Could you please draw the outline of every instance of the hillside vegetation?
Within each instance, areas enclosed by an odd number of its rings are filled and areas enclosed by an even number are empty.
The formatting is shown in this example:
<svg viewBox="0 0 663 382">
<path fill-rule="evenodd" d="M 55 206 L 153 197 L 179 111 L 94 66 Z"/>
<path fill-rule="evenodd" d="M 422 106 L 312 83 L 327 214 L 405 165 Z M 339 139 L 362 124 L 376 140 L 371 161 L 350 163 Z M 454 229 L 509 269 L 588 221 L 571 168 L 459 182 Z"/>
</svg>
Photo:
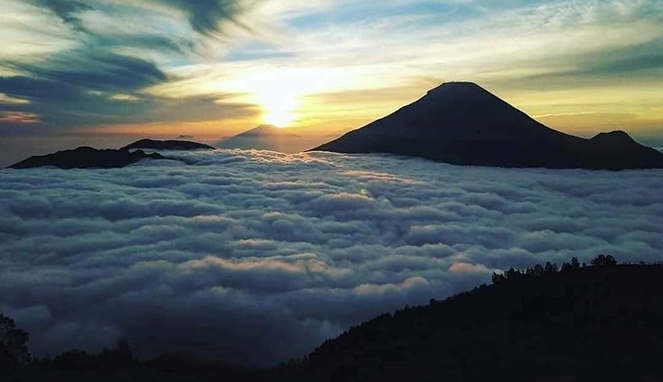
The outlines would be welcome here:
<svg viewBox="0 0 663 382">
<path fill-rule="evenodd" d="M 511 269 L 503 275 L 493 274 L 493 286 L 483 286 L 440 302 L 432 300 L 428 306 L 407 307 L 392 314 L 384 314 L 349 330 L 338 338 L 324 343 L 305 360 L 282 370 L 282 379 L 317 380 L 342 381 L 483 381 L 491 379 L 516 381 L 663 380 L 663 368 L 658 360 L 663 347 L 663 265 L 618 265 L 609 255 L 594 259 L 592 266 L 583 267 L 575 260 L 559 268 L 551 263 L 523 271 Z"/>
<path fill-rule="evenodd" d="M 115 348 L 94 356 L 73 350 L 50 360 L 25 365 L 26 357 L 11 362 L 15 371 L 11 380 L 122 380 L 275 381 L 484 381 L 488 380 L 533 381 L 663 381 L 663 368 L 658 360 L 663 348 L 663 265 L 618 265 L 611 256 L 599 256 L 586 266 L 575 259 L 561 267 L 550 263 L 525 270 L 509 270 L 503 274 L 493 274 L 493 285 L 485 285 L 442 301 L 431 300 L 427 306 L 406 307 L 393 313 L 387 313 L 352 328 L 337 338 L 326 341 L 306 357 L 271 370 L 256 371 L 214 363 L 198 362 L 172 355 L 148 361 L 135 360 L 127 343 L 121 343 Z M 25 354 L 6 342 L 0 345 L 0 355 Z"/>
</svg>

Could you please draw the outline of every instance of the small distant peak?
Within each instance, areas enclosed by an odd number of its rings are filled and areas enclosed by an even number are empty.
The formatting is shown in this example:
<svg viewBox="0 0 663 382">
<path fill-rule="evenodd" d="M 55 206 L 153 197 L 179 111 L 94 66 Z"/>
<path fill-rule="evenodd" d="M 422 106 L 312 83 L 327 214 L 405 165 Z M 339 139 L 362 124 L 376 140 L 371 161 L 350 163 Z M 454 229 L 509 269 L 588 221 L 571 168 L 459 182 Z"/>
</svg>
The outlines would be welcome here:
<svg viewBox="0 0 663 382">
<path fill-rule="evenodd" d="M 260 138 L 271 137 L 294 136 L 293 134 L 289 133 L 287 128 L 280 128 L 280 127 L 268 124 L 264 124 L 257 127 L 239 134 L 229 139 L 237 137 L 241 138 L 245 138 L 262 137 Z"/>
<path fill-rule="evenodd" d="M 629 135 L 629 134 L 624 131 L 620 130 L 616 130 L 616 131 L 600 133 L 593 137 L 592 140 L 597 141 L 606 141 L 621 142 L 625 141 L 629 142 L 633 142 L 633 139 Z"/>
<path fill-rule="evenodd" d="M 614 130 L 616 131 L 606 132 L 602 132 L 596 135 L 594 138 L 603 137 L 609 137 L 607 136 L 616 137 L 627 138 L 630 136 L 625 131 L 619 130 Z"/>
<path fill-rule="evenodd" d="M 276 126 L 269 124 L 263 124 L 256 127 L 241 134 L 242 135 L 261 135 L 274 134 L 278 133 L 281 129 Z"/>
<path fill-rule="evenodd" d="M 278 129 L 278 127 L 274 125 L 268 124 L 265 124 L 261 125 L 254 129 L 257 129 L 255 130 L 261 129 L 259 130 L 274 129 Z"/>
</svg>

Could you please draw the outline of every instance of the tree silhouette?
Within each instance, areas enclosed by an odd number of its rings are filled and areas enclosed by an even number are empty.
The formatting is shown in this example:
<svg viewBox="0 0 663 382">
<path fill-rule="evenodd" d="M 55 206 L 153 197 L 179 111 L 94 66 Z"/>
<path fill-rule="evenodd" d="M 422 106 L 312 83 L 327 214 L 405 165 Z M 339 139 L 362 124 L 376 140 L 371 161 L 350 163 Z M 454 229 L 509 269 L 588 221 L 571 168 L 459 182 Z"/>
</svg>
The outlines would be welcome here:
<svg viewBox="0 0 663 382">
<path fill-rule="evenodd" d="M 597 267 L 609 267 L 618 265 L 616 260 L 613 256 L 609 255 L 600 255 L 590 261 L 591 265 Z"/>
<path fill-rule="evenodd" d="M 500 283 L 498 282 L 505 281 L 506 279 L 506 278 L 503 274 L 499 274 L 495 272 L 493 272 L 492 275 L 492 283 L 495 284 Z"/>
<path fill-rule="evenodd" d="M 545 265 L 538 264 L 531 268 L 528 268 L 523 270 L 511 268 L 501 273 L 492 272 L 492 279 L 493 285 L 507 281 L 511 282 L 515 280 L 539 278 L 548 275 L 553 275 L 562 272 L 567 272 L 571 270 L 577 270 L 585 267 L 584 262 L 582 265 L 576 257 L 573 257 L 570 263 L 566 262 L 562 264 L 561 269 L 556 263 L 546 262 Z M 591 260 L 591 265 L 595 267 L 612 267 L 618 264 L 617 260 L 612 255 L 600 255 Z"/>
<path fill-rule="evenodd" d="M 53 363 L 56 368 L 62 370 L 115 370 L 125 368 L 130 366 L 134 360 L 132 350 L 129 344 L 125 341 L 119 341 L 113 349 L 105 348 L 97 355 L 89 354 L 86 352 L 75 349 L 61 354 L 54 358 Z"/>
<path fill-rule="evenodd" d="M 552 274 L 557 273 L 558 269 L 558 265 L 550 262 L 546 262 L 544 269 L 544 273 L 547 274 Z"/>
<path fill-rule="evenodd" d="M 563 263 L 562 268 L 561 266 L 561 271 L 566 272 L 572 270 L 576 270 L 581 268 L 581 265 L 577 258 L 578 257 L 573 257 L 570 263 Z"/>
<path fill-rule="evenodd" d="M 113 367 L 124 366 L 130 364 L 133 360 L 133 352 L 128 342 L 124 341 L 118 341 L 115 348 L 111 349 L 105 348 L 97 357 L 100 364 L 107 367 Z"/>
<path fill-rule="evenodd" d="M 29 364 L 32 358 L 27 346 L 29 336 L 27 332 L 16 327 L 16 324 L 14 320 L 0 313 L 0 358 L 4 357 L 5 359 L 0 360 L 0 363 L 4 364 L 15 363 L 21 365 Z"/>
</svg>

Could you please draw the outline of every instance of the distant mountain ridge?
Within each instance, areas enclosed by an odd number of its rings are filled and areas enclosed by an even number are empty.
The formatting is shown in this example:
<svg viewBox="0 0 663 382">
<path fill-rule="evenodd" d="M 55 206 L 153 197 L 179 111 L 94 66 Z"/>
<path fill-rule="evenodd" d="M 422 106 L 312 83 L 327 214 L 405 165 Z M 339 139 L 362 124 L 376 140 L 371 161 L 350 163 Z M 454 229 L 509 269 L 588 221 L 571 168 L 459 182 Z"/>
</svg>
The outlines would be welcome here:
<svg viewBox="0 0 663 382">
<path fill-rule="evenodd" d="M 189 150 L 213 150 L 217 148 L 205 144 L 182 140 L 166 140 L 164 141 L 148 139 L 141 139 L 122 148 L 120 150 L 131 149 L 141 149 L 164 150 L 180 151 Z"/>
<path fill-rule="evenodd" d="M 663 154 L 651 148 L 639 144 L 622 131 L 600 134 L 589 140 L 560 132 L 543 125 L 476 84 L 464 82 L 449 82 L 431 90 L 419 100 L 387 116 L 312 150 L 346 153 L 387 153 L 425 158 L 460 165 L 474 165 L 498 167 L 524 167 L 606 169 L 615 170 L 649 168 L 663 168 Z"/>
<path fill-rule="evenodd" d="M 9 167 L 15 169 L 23 169 L 39 167 L 57 167 L 63 169 L 122 168 L 144 159 L 169 159 L 158 153 L 146 153 L 142 150 L 160 150 L 164 151 L 214 149 L 214 147 L 195 142 L 176 140 L 161 141 L 148 139 L 143 139 L 118 149 L 97 149 L 90 147 L 82 146 L 72 150 L 65 150 L 50 154 L 30 157 Z"/>
<path fill-rule="evenodd" d="M 105 169 L 114 168 L 121 168 L 135 163 L 143 159 L 167 159 L 157 153 L 148 154 L 141 150 L 131 151 L 124 149 L 119 150 L 109 149 L 100 150 L 84 146 L 73 150 L 65 150 L 54 153 L 41 156 L 34 156 L 8 167 L 15 169 L 24 169 L 40 167 L 56 167 L 62 169 L 87 168 L 101 168 Z"/>
<path fill-rule="evenodd" d="M 293 148 L 293 144 L 301 138 L 299 136 L 288 132 L 286 128 L 281 128 L 271 125 L 261 125 L 257 127 L 221 141 L 216 144 L 217 148 L 228 149 L 245 149 L 266 150 L 282 152 L 296 152 L 300 150 Z"/>
</svg>

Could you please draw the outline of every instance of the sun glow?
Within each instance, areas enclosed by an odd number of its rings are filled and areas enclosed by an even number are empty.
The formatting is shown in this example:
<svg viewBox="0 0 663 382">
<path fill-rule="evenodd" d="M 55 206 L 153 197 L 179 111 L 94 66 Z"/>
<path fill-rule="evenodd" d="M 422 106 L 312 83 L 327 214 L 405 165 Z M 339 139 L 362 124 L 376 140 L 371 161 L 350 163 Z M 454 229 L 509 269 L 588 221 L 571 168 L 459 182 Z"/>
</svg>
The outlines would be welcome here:
<svg viewBox="0 0 663 382">
<path fill-rule="evenodd" d="M 287 94 L 278 94 L 278 92 L 267 91 L 259 95 L 259 103 L 264 111 L 262 117 L 263 123 L 275 126 L 281 128 L 289 127 L 296 119 L 295 110 L 297 105 L 294 96 Z"/>
<path fill-rule="evenodd" d="M 328 84 L 325 73 L 318 70 L 306 70 L 300 68 L 296 69 L 282 69 L 275 71 L 267 72 L 263 70 L 259 73 L 250 73 L 247 79 L 238 83 L 240 89 L 251 89 L 254 102 L 261 106 L 262 112 L 262 123 L 284 128 L 290 127 L 303 121 L 303 113 L 309 106 L 306 97 L 311 94 L 326 88 Z"/>
<path fill-rule="evenodd" d="M 237 98 L 237 100 L 259 106 L 261 110 L 261 123 L 284 128 L 304 125 L 311 122 L 312 111 L 324 108 L 314 100 L 316 94 L 340 91 L 350 89 L 353 83 L 348 78 L 347 71 L 339 70 L 332 68 L 280 68 L 268 71 L 263 65 L 239 69 L 234 78 L 219 84 L 224 93 L 243 94 L 242 98 Z M 206 86 L 210 86 L 210 82 L 206 82 Z"/>
</svg>

